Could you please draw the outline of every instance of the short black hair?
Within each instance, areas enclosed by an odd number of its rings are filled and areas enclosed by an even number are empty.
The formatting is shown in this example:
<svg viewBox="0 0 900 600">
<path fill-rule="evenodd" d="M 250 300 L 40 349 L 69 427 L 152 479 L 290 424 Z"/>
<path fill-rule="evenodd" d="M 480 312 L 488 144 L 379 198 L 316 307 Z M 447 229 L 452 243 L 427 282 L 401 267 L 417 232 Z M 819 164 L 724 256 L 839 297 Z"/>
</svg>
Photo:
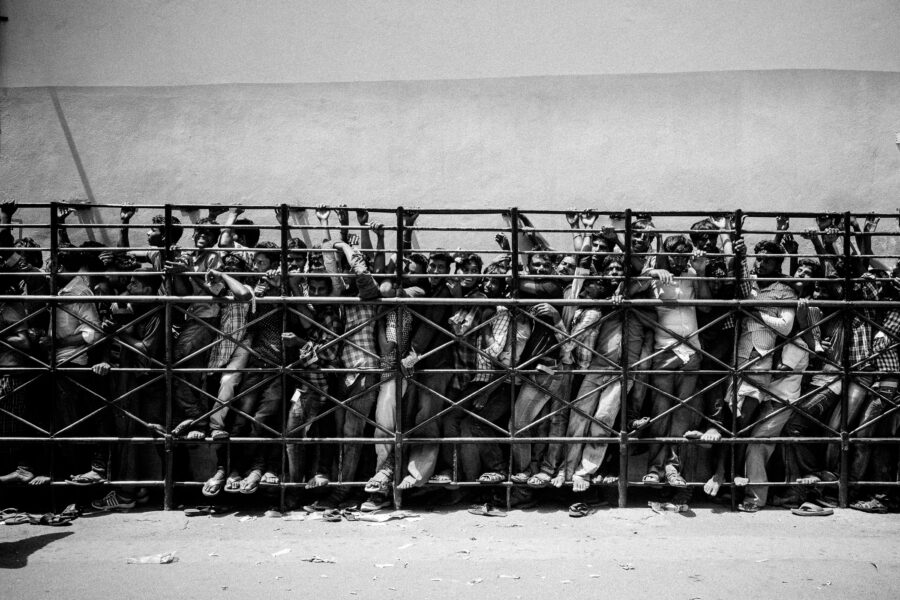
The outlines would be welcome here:
<svg viewBox="0 0 900 600">
<path fill-rule="evenodd" d="M 666 253 L 676 253 L 681 254 L 693 252 L 693 245 L 689 239 L 683 235 L 679 234 L 677 235 L 672 235 L 665 238 L 662 245 L 663 249 Z"/>
<path fill-rule="evenodd" d="M 259 241 L 261 233 L 259 227 L 249 227 L 232 230 L 235 237 L 242 236 L 244 239 L 246 247 L 256 247 Z M 244 218 L 234 220 L 234 225 L 254 225 L 254 221 Z"/>
<path fill-rule="evenodd" d="M 220 233 L 220 226 L 215 220 L 208 218 L 204 218 L 197 221 L 194 228 L 194 238 L 202 234 L 212 238 L 218 240 Z"/>
<path fill-rule="evenodd" d="M 183 234 L 183 228 L 179 219 L 175 216 L 171 216 L 171 228 L 169 232 L 169 243 L 172 245 L 176 244 L 181 238 Z M 152 224 L 160 227 L 165 232 L 165 215 L 156 214 L 151 220 Z"/>
</svg>

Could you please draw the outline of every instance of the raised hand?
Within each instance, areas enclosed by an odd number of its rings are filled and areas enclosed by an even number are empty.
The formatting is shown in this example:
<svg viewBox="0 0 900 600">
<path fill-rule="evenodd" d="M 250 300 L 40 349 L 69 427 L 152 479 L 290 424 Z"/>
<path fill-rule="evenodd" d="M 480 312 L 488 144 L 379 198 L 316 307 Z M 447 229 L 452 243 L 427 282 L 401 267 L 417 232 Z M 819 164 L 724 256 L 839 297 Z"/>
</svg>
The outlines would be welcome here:
<svg viewBox="0 0 900 600">
<path fill-rule="evenodd" d="M 349 226 L 349 215 L 348 210 L 346 204 L 342 204 L 334 210 L 337 216 L 338 222 L 341 226 Z"/>
<path fill-rule="evenodd" d="M 212 206 L 208 210 L 208 218 L 214 221 L 221 215 L 229 211 L 228 207 L 223 206 L 219 205 Z"/>
<path fill-rule="evenodd" d="M 566 212 L 565 216 L 568 223 L 573 229 L 578 228 L 580 224 L 580 214 L 572 208 L 571 210 Z"/>
<path fill-rule="evenodd" d="M 789 229 L 790 225 L 790 217 L 783 215 L 777 215 L 776 218 L 776 229 L 781 230 L 785 230 Z"/>
<path fill-rule="evenodd" d="M 383 238 L 385 234 L 384 228 L 384 224 L 380 222 L 376 221 L 372 221 L 369 225 L 369 227 L 374 234 L 379 238 Z"/>
<path fill-rule="evenodd" d="M 0 213 L 7 217 L 11 219 L 18 207 L 16 200 L 8 200 L 0 203 Z"/>
<path fill-rule="evenodd" d="M 505 234 L 501 232 L 495 235 L 495 240 L 501 249 L 505 251 L 510 251 L 510 244 L 509 240 Z"/>
<path fill-rule="evenodd" d="M 120 222 L 127 225 L 136 213 L 136 208 L 132 205 L 126 204 L 121 207 L 120 212 Z"/>
<path fill-rule="evenodd" d="M 315 212 L 316 217 L 319 221 L 324 222 L 328 220 L 330 216 L 331 211 L 326 204 L 323 203 L 316 205 Z"/>
<path fill-rule="evenodd" d="M 355 210 L 358 224 L 361 226 L 364 226 L 369 223 L 369 213 L 367 209 L 363 208 Z"/>
<path fill-rule="evenodd" d="M 419 207 L 413 207 L 410 209 L 404 211 L 404 224 L 406 227 L 410 227 L 414 226 L 416 222 L 420 215 Z"/>
<path fill-rule="evenodd" d="M 581 214 L 581 222 L 583 227 L 587 229 L 592 229 L 597 220 L 599 215 L 596 211 L 590 209 L 586 209 Z"/>
</svg>

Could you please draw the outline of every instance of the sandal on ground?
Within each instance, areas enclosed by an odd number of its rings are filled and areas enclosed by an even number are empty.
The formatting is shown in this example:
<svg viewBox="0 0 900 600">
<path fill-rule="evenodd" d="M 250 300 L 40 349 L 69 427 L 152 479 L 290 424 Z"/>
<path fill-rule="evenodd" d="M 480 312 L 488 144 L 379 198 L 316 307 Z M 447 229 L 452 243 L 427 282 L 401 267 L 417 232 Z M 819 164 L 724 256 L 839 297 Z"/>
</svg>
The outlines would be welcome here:
<svg viewBox="0 0 900 600">
<path fill-rule="evenodd" d="M 47 513 L 39 516 L 30 516 L 29 519 L 30 524 L 35 525 L 56 526 L 69 526 L 74 518 L 51 513 Z"/>
<path fill-rule="evenodd" d="M 498 472 L 488 472 L 483 474 L 477 479 L 478 483 L 483 484 L 498 484 L 502 483 L 506 481 L 506 475 Z"/>
<path fill-rule="evenodd" d="M 304 505 L 303 510 L 309 513 L 322 512 L 334 509 L 337 507 L 326 499 L 319 499 L 310 504 Z"/>
<path fill-rule="evenodd" d="M 365 485 L 364 491 L 371 494 L 380 493 L 386 493 L 391 487 L 393 480 L 393 472 L 383 469 L 377 472 Z"/>
<path fill-rule="evenodd" d="M 254 494 L 258 489 L 262 478 L 262 474 L 259 469 L 254 469 L 241 481 L 239 490 L 241 494 Z"/>
<path fill-rule="evenodd" d="M 14 508 L 8 508 L 0 510 L 0 522 L 4 521 L 8 518 L 18 515 L 19 513 L 18 509 Z"/>
<path fill-rule="evenodd" d="M 882 504 L 878 499 L 874 498 L 868 500 L 855 502 L 849 505 L 849 508 L 867 513 L 880 514 L 887 513 L 887 507 Z"/>
<path fill-rule="evenodd" d="M 30 515 L 23 513 L 18 513 L 13 515 L 7 516 L 3 521 L 3 525 L 16 525 L 28 523 L 30 522 Z"/>
<path fill-rule="evenodd" d="M 467 512 L 473 515 L 491 517 L 507 517 L 507 512 L 496 509 L 491 503 L 484 503 L 486 504 L 473 505 L 468 508 Z"/>
<path fill-rule="evenodd" d="M 834 514 L 833 510 L 829 508 L 824 508 L 810 502 L 805 502 L 797 508 L 791 510 L 792 514 L 799 516 L 830 516 Z"/>
<path fill-rule="evenodd" d="M 209 497 L 215 497 L 220 493 L 225 485 L 226 481 L 224 472 L 220 471 L 217 474 L 207 480 L 204 484 L 202 490 L 202 495 Z"/>
<path fill-rule="evenodd" d="M 644 474 L 641 481 L 643 484 L 652 485 L 660 485 L 661 481 L 659 474 L 654 472 Z"/>
<path fill-rule="evenodd" d="M 69 479 L 65 482 L 74 485 L 88 486 L 93 485 L 102 484 L 107 482 L 106 478 L 100 473 L 92 469 L 91 471 L 77 475 L 71 475 Z"/>
<path fill-rule="evenodd" d="M 541 472 L 530 477 L 526 482 L 527 486 L 533 488 L 538 489 L 546 487 L 550 484 L 551 478 L 548 474 Z"/>
<path fill-rule="evenodd" d="M 587 516 L 593 512 L 593 509 L 583 502 L 578 502 L 570 506 L 568 510 L 568 516 L 575 518 L 579 518 Z"/>
<path fill-rule="evenodd" d="M 329 522 L 340 522 L 342 519 L 342 512 L 335 508 L 325 510 L 322 514 L 322 520 Z"/>
<path fill-rule="evenodd" d="M 737 506 L 737 507 L 740 512 L 753 513 L 760 511 L 762 507 L 755 501 L 751 500 L 745 500 L 745 501 Z"/>
<path fill-rule="evenodd" d="M 392 504 L 392 500 L 385 494 L 371 494 L 367 500 L 360 505 L 360 511 L 365 512 L 373 512 L 381 509 L 390 507 Z"/>
</svg>

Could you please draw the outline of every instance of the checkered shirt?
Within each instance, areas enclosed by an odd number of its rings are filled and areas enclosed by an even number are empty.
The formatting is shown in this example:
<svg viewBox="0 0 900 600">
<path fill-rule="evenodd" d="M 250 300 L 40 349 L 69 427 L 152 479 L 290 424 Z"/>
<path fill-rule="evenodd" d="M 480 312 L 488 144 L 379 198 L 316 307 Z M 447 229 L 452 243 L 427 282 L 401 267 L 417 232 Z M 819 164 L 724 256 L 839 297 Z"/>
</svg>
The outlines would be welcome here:
<svg viewBox="0 0 900 600">
<path fill-rule="evenodd" d="M 219 320 L 219 328 L 222 333 L 217 335 L 216 344 L 212 349 L 210 353 L 208 365 L 210 369 L 223 368 L 231 359 L 239 343 L 244 343 L 247 337 L 246 324 L 246 319 L 250 304 L 246 302 L 234 302 L 220 305 Z"/>
</svg>

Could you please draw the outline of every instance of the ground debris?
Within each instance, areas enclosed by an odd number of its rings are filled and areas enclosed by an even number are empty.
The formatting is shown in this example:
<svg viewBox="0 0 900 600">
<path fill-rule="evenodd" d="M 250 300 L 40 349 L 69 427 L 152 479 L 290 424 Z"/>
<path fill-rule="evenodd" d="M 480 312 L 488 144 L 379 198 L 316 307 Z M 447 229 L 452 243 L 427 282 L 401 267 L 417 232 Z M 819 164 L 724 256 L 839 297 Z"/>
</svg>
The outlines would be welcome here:
<svg viewBox="0 0 900 600">
<path fill-rule="evenodd" d="M 620 568 L 627 571 L 634 570 L 635 570 L 635 568 L 632 563 L 617 563 Z"/>
<path fill-rule="evenodd" d="M 469 586 L 470 585 L 474 585 L 482 583 L 484 579 L 480 577 L 479 578 L 475 578 L 467 582 Z"/>
<path fill-rule="evenodd" d="M 291 548 L 285 548 L 276 552 L 272 553 L 272 556 L 275 557 L 281 556 L 287 554 L 291 552 Z"/>
<path fill-rule="evenodd" d="M 164 553 L 139 557 L 130 557 L 126 559 L 126 564 L 170 564 L 177 561 L 175 554 L 176 550 L 168 553 Z"/>
<path fill-rule="evenodd" d="M 501 579 L 510 579 L 517 580 L 521 579 L 521 577 L 517 575 L 498 574 L 498 578 Z"/>
<path fill-rule="evenodd" d="M 318 556 L 319 555 L 315 555 L 310 557 L 301 559 L 301 561 L 319 564 L 336 564 L 335 558 L 326 559 Z"/>
</svg>

